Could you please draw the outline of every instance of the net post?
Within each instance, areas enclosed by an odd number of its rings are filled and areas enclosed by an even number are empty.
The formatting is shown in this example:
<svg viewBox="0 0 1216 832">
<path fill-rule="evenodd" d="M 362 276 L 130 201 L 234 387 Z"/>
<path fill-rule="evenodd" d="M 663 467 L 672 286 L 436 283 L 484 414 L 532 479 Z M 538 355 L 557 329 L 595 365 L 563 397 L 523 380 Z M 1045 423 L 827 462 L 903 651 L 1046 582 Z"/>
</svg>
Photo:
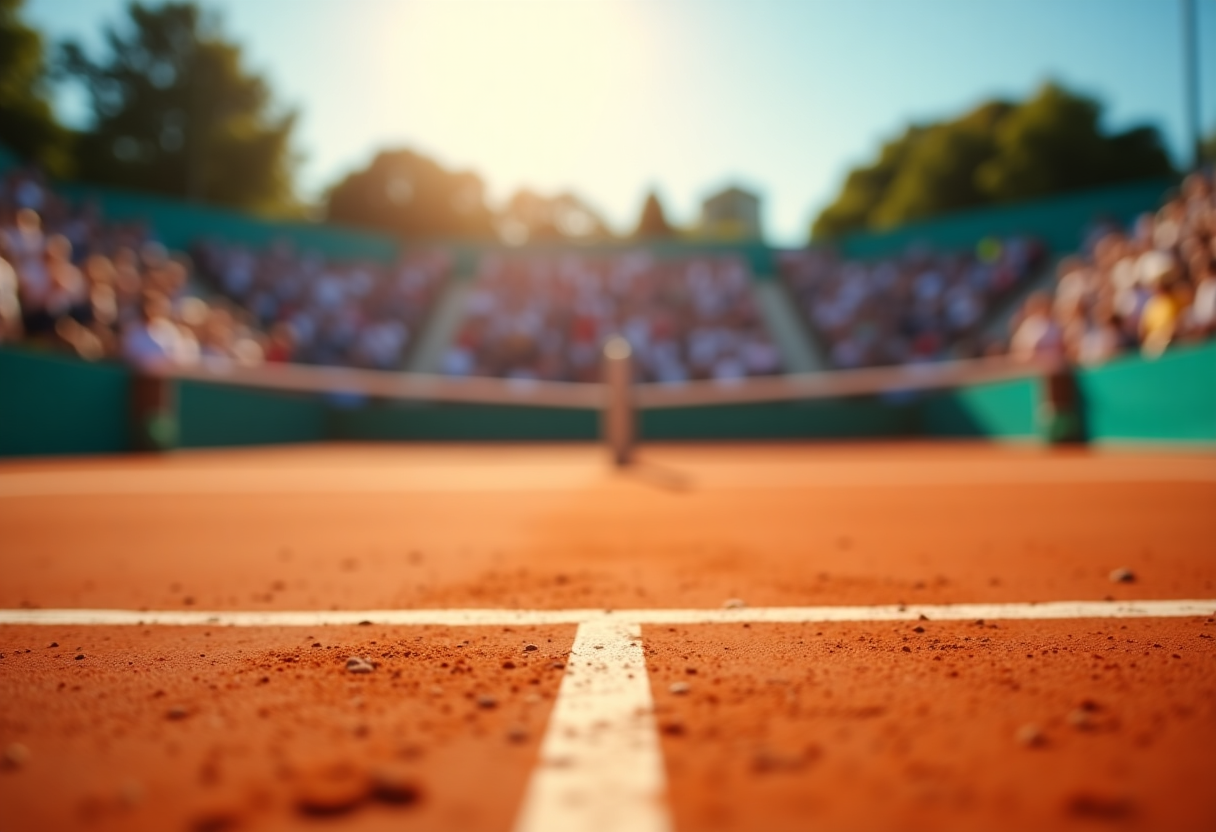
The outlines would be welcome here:
<svg viewBox="0 0 1216 832">
<path fill-rule="evenodd" d="M 635 437 L 635 418 L 632 394 L 632 350 L 627 340 L 619 335 L 614 335 L 605 342 L 603 349 L 604 387 L 605 393 L 602 417 L 602 433 L 614 464 L 620 468 L 631 463 Z"/>
<path fill-rule="evenodd" d="M 129 391 L 128 408 L 128 428 L 132 450 L 146 452 L 163 452 L 176 447 L 178 436 L 177 389 L 176 380 L 166 374 L 137 370 L 132 373 Z"/>
<path fill-rule="evenodd" d="M 1067 361 L 1061 360 L 1047 368 L 1041 380 L 1038 410 L 1038 419 L 1044 440 L 1050 445 L 1085 444 L 1087 439 L 1084 399 L 1074 371 Z"/>
</svg>

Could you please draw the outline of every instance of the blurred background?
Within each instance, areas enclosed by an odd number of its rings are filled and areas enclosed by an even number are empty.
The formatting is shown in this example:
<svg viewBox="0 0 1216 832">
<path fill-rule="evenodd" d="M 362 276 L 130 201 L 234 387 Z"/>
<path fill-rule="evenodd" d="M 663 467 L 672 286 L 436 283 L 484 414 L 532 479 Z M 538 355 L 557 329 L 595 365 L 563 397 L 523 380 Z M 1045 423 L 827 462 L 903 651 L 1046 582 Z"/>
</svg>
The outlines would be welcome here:
<svg viewBox="0 0 1216 832">
<path fill-rule="evenodd" d="M 1216 212 L 1209 169 L 1216 156 L 1216 0 L 1101 0 L 789 2 L 579 0 L 128 3 L 117 0 L 0 0 L 0 337 L 11 372 L 42 379 L 32 360 L 53 357 L 148 370 L 294 364 L 510 380 L 597 383 L 602 343 L 617 332 L 632 343 L 637 381 L 669 384 L 989 359 L 1061 361 L 1082 368 L 1202 347 L 1216 331 Z"/>
</svg>

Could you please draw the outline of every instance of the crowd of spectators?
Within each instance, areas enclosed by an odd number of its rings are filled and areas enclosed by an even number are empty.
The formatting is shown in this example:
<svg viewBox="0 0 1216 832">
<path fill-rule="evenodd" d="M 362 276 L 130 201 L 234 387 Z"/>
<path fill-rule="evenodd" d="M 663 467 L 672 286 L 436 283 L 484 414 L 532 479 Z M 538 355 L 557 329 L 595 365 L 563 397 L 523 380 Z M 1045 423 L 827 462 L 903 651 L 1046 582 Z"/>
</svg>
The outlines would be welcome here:
<svg viewBox="0 0 1216 832">
<path fill-rule="evenodd" d="M 247 365 L 293 361 L 390 369 L 400 367 L 408 342 L 438 290 L 448 264 L 441 255 L 412 255 L 392 267 L 369 263 L 331 264 L 315 254 L 298 254 L 281 242 L 262 254 L 215 243 L 200 244 L 195 258 L 203 268 L 196 274 L 190 257 L 167 251 L 144 224 L 106 221 L 94 203 L 73 205 L 50 189 L 35 171 L 15 169 L 0 182 L 0 341 L 16 341 L 75 353 L 87 359 L 120 358 L 143 368 L 228 361 Z"/>
<path fill-rule="evenodd" d="M 1179 192 L 1166 201 L 1157 213 L 1141 215 L 1128 230 L 1104 223 L 1091 233 L 1081 253 L 1060 260 L 1054 293 L 1033 293 L 1013 320 L 1010 353 L 1021 360 L 1039 357 L 1062 358 L 1081 365 L 1099 364 L 1122 352 L 1138 350 L 1147 357 L 1156 357 L 1172 344 L 1202 340 L 1216 334 L 1216 198 L 1211 177 L 1198 173 L 1188 176 Z"/>
<path fill-rule="evenodd" d="M 781 372 L 780 355 L 763 324 L 751 293 L 749 268 L 735 256 L 705 256 L 663 260 L 643 250 L 604 255 L 574 253 L 545 255 L 505 254 L 483 257 L 478 276 L 468 295 L 462 323 L 444 358 L 443 372 L 456 376 L 470 375 L 560 381 L 595 381 L 599 379 L 601 346 L 612 334 L 620 333 L 631 343 L 639 380 L 672 383 L 702 379 L 728 380 Z"/>
<path fill-rule="evenodd" d="M 914 248 L 900 256 L 870 261 L 844 259 L 828 247 L 781 254 L 778 260 L 778 272 L 832 367 L 842 369 L 927 362 L 980 353 L 986 348 L 979 340 L 979 330 L 994 305 L 1029 280 L 1044 263 L 1046 251 L 1036 240 L 1022 238 L 1000 239 L 986 238 L 971 251 L 943 253 Z"/>
<path fill-rule="evenodd" d="M 364 261 L 336 263 L 281 241 L 260 252 L 215 240 L 199 243 L 191 258 L 165 250 L 144 223 L 107 221 L 93 202 L 73 204 L 54 193 L 34 171 L 17 168 L 0 180 L 0 342 L 20 340 L 74 352 L 88 359 L 120 357 L 140 366 L 226 361 L 250 364 L 287 361 L 391 370 L 400 368 L 452 265 L 443 251 L 406 254 L 393 265 Z M 735 379 L 781 372 L 781 358 L 754 303 L 747 264 L 733 254 L 662 258 L 639 249 L 622 253 L 487 254 L 465 300 L 464 318 L 442 361 L 445 374 L 564 381 L 597 381 L 602 343 L 613 333 L 624 334 L 634 350 L 640 380 L 672 383 L 700 379 Z M 1128 230 L 1103 223 L 1090 234 L 1082 251 L 1059 261 L 1054 291 L 1032 293 L 1013 317 L 1008 351 L 1017 358 L 1056 357 L 1091 365 L 1131 349 L 1156 357 L 1171 344 L 1209 338 L 1216 332 L 1216 197 L 1211 177 L 1196 173 L 1154 214 L 1141 215 Z M 781 254 L 777 269 L 832 367 L 846 368 L 926 362 L 993 351 L 978 338 L 995 305 L 1026 284 L 1043 266 L 1047 252 L 1033 239 L 989 239 L 967 252 L 941 253 L 912 249 L 904 255 L 871 261 L 849 260 L 824 247 Z"/>
<path fill-rule="evenodd" d="M 440 251 L 406 253 L 392 266 L 369 261 L 334 263 L 314 253 L 300 253 L 284 240 L 261 252 L 210 240 L 195 247 L 194 258 L 201 276 L 226 297 L 238 303 L 261 330 L 268 333 L 271 343 L 285 345 L 295 362 L 388 370 L 401 369 L 411 338 L 415 337 L 438 295 L 451 264 L 447 255 Z"/>
<path fill-rule="evenodd" d="M 48 188 L 36 172 L 20 168 L 9 172 L 0 186 L 0 340 L 25 342 L 73 351 L 88 359 L 124 356 L 137 363 L 198 360 L 200 344 L 188 340 L 180 311 L 175 319 L 172 301 L 181 298 L 187 283 L 187 267 L 154 241 L 143 224 L 104 222 L 97 207 L 89 202 L 75 207 Z"/>
</svg>

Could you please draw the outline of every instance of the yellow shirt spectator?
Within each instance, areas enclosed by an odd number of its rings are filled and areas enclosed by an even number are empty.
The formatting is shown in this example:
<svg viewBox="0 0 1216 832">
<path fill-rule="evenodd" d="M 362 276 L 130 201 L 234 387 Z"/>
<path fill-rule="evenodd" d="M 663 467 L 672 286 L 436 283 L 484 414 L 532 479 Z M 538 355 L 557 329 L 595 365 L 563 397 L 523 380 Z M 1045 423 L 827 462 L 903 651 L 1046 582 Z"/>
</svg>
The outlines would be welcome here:
<svg viewBox="0 0 1216 832">
<path fill-rule="evenodd" d="M 1180 311 L 1177 300 L 1168 291 L 1160 289 L 1147 302 L 1141 316 L 1140 324 L 1142 351 L 1145 356 L 1154 357 L 1160 355 L 1173 338 L 1176 330 Z"/>
</svg>

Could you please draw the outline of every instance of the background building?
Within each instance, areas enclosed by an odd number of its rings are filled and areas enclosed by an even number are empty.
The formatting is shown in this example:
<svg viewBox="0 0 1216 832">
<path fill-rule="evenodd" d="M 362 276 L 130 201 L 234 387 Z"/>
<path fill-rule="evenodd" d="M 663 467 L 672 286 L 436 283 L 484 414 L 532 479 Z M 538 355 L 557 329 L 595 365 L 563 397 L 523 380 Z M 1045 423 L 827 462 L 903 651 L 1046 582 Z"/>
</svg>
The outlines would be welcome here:
<svg viewBox="0 0 1216 832">
<path fill-rule="evenodd" d="M 737 186 L 733 185 L 709 197 L 702 204 L 700 226 L 700 236 L 715 239 L 738 240 L 759 240 L 763 237 L 760 218 L 760 200 L 758 196 Z"/>
</svg>

